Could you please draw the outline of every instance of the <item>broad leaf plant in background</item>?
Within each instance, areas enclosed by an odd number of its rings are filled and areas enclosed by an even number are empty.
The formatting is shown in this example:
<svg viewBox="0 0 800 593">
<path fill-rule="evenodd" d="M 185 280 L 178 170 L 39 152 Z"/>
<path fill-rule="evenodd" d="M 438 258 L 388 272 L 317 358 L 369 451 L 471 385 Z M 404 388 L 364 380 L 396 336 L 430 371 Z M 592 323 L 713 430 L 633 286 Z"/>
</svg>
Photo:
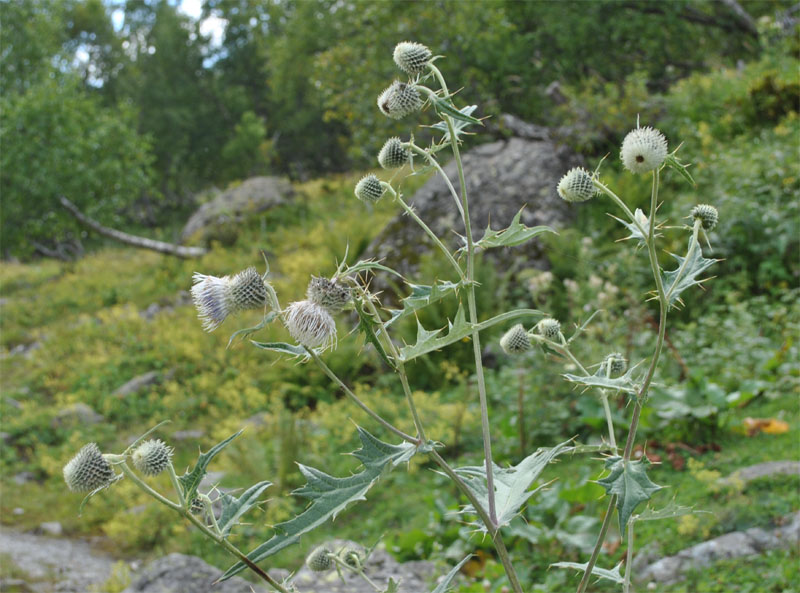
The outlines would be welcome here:
<svg viewBox="0 0 800 593">
<path fill-rule="evenodd" d="M 611 580 L 630 591 L 634 532 L 637 521 L 663 519 L 685 514 L 687 508 L 671 503 L 658 510 L 642 507 L 660 487 L 649 479 L 647 457 L 633 459 L 638 424 L 658 366 L 670 310 L 681 305 L 683 292 L 703 282 L 703 274 L 715 261 L 704 257 L 700 239 L 717 224 L 718 214 L 712 205 L 697 205 L 688 215 L 689 224 L 671 228 L 658 221 L 660 174 L 669 168 L 693 183 L 691 176 L 657 129 L 638 126 L 626 136 L 619 155 L 630 174 L 650 176 L 652 183 L 649 211 L 631 210 L 624 199 L 603 183 L 600 172 L 574 168 L 566 173 L 555 190 L 567 202 L 578 203 L 602 196 L 610 199 L 634 249 L 639 250 L 652 271 L 653 292 L 660 311 L 658 331 L 650 358 L 631 365 L 616 351 L 599 361 L 579 361 L 572 348 L 594 316 L 567 336 L 559 321 L 536 309 L 516 309 L 481 321 L 476 304 L 475 258 L 480 251 L 501 247 L 513 247 L 554 230 L 545 226 L 529 227 L 521 222 L 521 211 L 504 230 L 487 229 L 477 241 L 470 225 L 470 204 L 460 152 L 462 137 L 471 126 L 481 125 L 474 105 L 458 108 L 430 49 L 419 43 L 403 42 L 396 46 L 393 59 L 408 79 L 394 81 L 377 99 L 377 108 L 387 117 L 399 120 L 416 114 L 426 107 L 439 118 L 431 127 L 438 138 L 423 148 L 414 139 L 388 138 L 377 158 L 382 168 L 396 173 L 388 182 L 367 174 L 355 187 L 355 196 L 367 204 L 389 198 L 422 228 L 453 273 L 429 286 L 415 283 L 378 261 L 364 260 L 348 266 L 346 254 L 332 278 L 311 277 L 305 299 L 282 305 L 267 276 L 251 268 L 224 278 L 195 274 L 192 295 L 205 329 L 212 332 L 230 316 L 245 309 L 265 309 L 261 324 L 235 332 L 227 344 L 246 339 L 277 321 L 287 329 L 294 342 L 249 341 L 254 347 L 315 366 L 375 423 L 370 429 L 358 428 L 361 447 L 352 454 L 362 464 L 359 472 L 340 478 L 301 464 L 299 468 L 308 483 L 293 493 L 309 501 L 303 513 L 274 526 L 271 537 L 247 553 L 236 547 L 229 537 L 244 515 L 258 503 L 272 483 L 261 480 L 239 495 L 199 490 L 211 462 L 239 433 L 200 454 L 194 466 L 179 476 L 172 462 L 172 448 L 158 439 L 145 440 L 156 427 L 120 454 L 103 454 L 95 443 L 87 444 L 63 469 L 69 489 L 94 495 L 125 477 L 198 528 L 237 560 L 221 577 L 223 581 L 249 568 L 277 592 L 299 591 L 289 578 L 279 583 L 260 563 L 300 540 L 302 536 L 362 500 L 383 474 L 418 456 L 427 456 L 463 495 L 462 519 L 492 543 L 514 593 L 526 591 L 514 566 L 525 558 L 512 558 L 503 541 L 503 529 L 516 521 L 525 505 L 535 504 L 536 482 L 558 455 L 602 453 L 606 475 L 597 481 L 606 490 L 608 506 L 590 557 L 585 563 L 556 562 L 552 565 L 582 572 L 577 592 L 584 592 L 593 577 Z M 572 440 L 536 450 L 511 467 L 498 467 L 492 460 L 492 428 L 482 361 L 481 331 L 500 324 L 511 325 L 499 344 L 510 357 L 539 348 L 571 369 L 562 378 L 579 389 L 593 390 L 602 403 L 607 424 L 602 446 L 582 446 Z M 443 444 L 425 430 L 425 420 L 417 411 L 407 365 L 418 358 L 467 339 L 472 345 L 480 408 L 484 464 L 456 468 L 440 454 Z M 325 351 L 337 347 L 336 315 L 346 310 L 356 311 L 359 331 L 380 356 L 386 372 L 397 377 L 413 419 L 414 427 L 399 427 L 370 408 L 325 362 Z M 452 252 L 404 199 L 398 177 L 433 170 L 444 178 L 463 225 L 460 248 Z M 402 582 L 375 583 L 367 573 L 369 549 L 316 547 L 305 561 L 310 571 L 354 572 L 379 592 L 403 591 Z M 425 328 L 418 319 L 415 342 L 404 344 L 393 334 L 397 320 L 413 317 L 424 308 L 454 295 L 459 303 L 445 328 Z M 626 566 L 600 567 L 597 560 L 615 511 L 621 532 L 628 538 Z M 663 232 L 675 229 L 689 233 L 686 254 L 676 255 L 673 269 L 661 269 L 656 242 Z M 408 289 L 400 307 L 389 308 L 370 288 L 370 276 L 390 274 Z M 618 442 L 609 402 L 624 398 L 632 415 L 626 437 Z M 167 471 L 175 491 L 170 494 L 155 491 L 146 478 Z M 451 181 L 441 167 L 439 153 L 451 150 L 459 177 Z M 433 593 L 446 591 L 466 558 L 442 579 Z"/>
</svg>

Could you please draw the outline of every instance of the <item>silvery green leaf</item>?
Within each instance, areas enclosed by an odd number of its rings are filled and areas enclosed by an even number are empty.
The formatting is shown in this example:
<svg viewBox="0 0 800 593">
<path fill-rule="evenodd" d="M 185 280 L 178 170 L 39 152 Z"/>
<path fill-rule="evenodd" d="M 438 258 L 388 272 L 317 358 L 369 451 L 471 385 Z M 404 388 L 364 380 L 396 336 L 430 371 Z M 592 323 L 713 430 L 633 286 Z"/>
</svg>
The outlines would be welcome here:
<svg viewBox="0 0 800 593">
<path fill-rule="evenodd" d="M 458 111 L 449 99 L 444 99 L 437 97 L 431 97 L 431 101 L 437 113 L 446 115 L 452 117 L 454 120 L 464 122 L 468 124 L 481 124 L 481 121 L 471 116 L 471 114 L 474 109 L 468 111 L 468 107 Z"/>
<path fill-rule="evenodd" d="M 403 278 L 402 274 L 378 262 L 369 260 L 362 260 L 347 268 L 346 274 L 356 274 L 363 271 L 379 270 L 393 274 L 401 278 Z"/>
<path fill-rule="evenodd" d="M 464 129 L 473 122 L 466 121 L 462 119 L 455 119 L 453 126 L 455 133 L 457 139 L 462 135 Z M 444 132 L 443 142 L 449 142 L 450 140 L 449 128 L 446 122 L 438 122 L 430 127 Z M 460 113 L 466 116 L 471 116 L 473 112 L 477 109 L 477 105 L 469 105 L 471 106 L 466 106 L 460 110 Z"/>
<path fill-rule="evenodd" d="M 222 494 L 221 499 L 222 508 L 220 517 L 218 521 L 218 525 L 223 535 L 227 535 L 235 525 L 239 524 L 239 518 L 257 504 L 259 496 L 273 483 L 266 481 L 262 481 L 252 486 L 248 489 L 238 498 L 226 493 Z"/>
<path fill-rule="evenodd" d="M 230 337 L 226 348 L 229 348 L 237 337 L 241 340 L 243 340 L 250 335 L 260 330 L 277 318 L 277 312 L 271 310 L 263 319 L 260 323 L 252 327 L 239 330 L 233 333 Z"/>
<path fill-rule="evenodd" d="M 470 554 L 461 560 L 444 578 L 431 593 L 445 593 L 452 588 L 452 581 L 466 562 L 473 556 Z"/>
<path fill-rule="evenodd" d="M 609 216 L 615 219 L 628 229 L 631 234 L 627 237 L 619 240 L 628 240 L 633 239 L 637 241 L 639 247 L 646 245 L 646 238 L 639 227 L 647 231 L 649 226 L 649 221 L 642 211 L 643 210 L 637 208 L 634 215 L 636 216 L 638 225 L 634 223 L 623 220 L 613 215 L 609 214 Z"/>
<path fill-rule="evenodd" d="M 624 579 L 620 572 L 622 562 L 621 562 L 612 569 L 602 569 L 595 565 L 592 570 L 592 575 L 604 579 L 610 580 L 618 584 L 622 584 Z M 558 562 L 550 565 L 552 567 L 572 568 L 581 572 L 585 573 L 589 563 Z"/>
<path fill-rule="evenodd" d="M 401 309 L 390 310 L 391 317 L 385 324 L 387 327 L 396 321 L 426 306 L 443 299 L 451 294 L 455 294 L 458 289 L 465 284 L 461 283 L 454 283 L 447 281 L 439 281 L 432 285 L 420 285 L 408 283 L 408 285 L 411 289 L 411 294 L 402 300 L 403 308 Z"/>
<path fill-rule="evenodd" d="M 504 468 L 494 465 L 495 504 L 498 523 L 501 527 L 509 524 L 519 513 L 522 507 L 538 489 L 528 490 L 549 463 L 559 454 L 566 451 L 570 440 L 548 449 L 540 449 L 527 457 L 515 466 Z M 485 465 L 454 468 L 456 472 L 473 492 L 483 508 L 488 510 L 488 491 Z M 476 509 L 471 505 L 467 505 L 461 512 L 474 513 Z M 478 528 L 485 531 L 485 526 L 481 523 Z"/>
<path fill-rule="evenodd" d="M 687 181 L 693 186 L 696 186 L 694 179 L 688 171 L 689 165 L 686 165 L 680 162 L 673 152 L 667 156 L 666 161 L 666 165 L 676 171 Z"/>
<path fill-rule="evenodd" d="M 597 483 L 605 488 L 607 494 L 617 496 L 617 507 L 620 524 L 620 532 L 624 534 L 624 529 L 632 513 L 640 503 L 650 499 L 651 494 L 663 488 L 651 482 L 646 473 L 646 468 L 649 463 L 646 456 L 640 461 L 626 461 L 621 457 L 615 456 L 605 459 L 605 468 L 611 471 L 610 475 L 597 481 Z"/>
<path fill-rule="evenodd" d="M 334 477 L 316 469 L 300 464 L 299 469 L 307 480 L 306 485 L 292 492 L 311 501 L 308 507 L 300 514 L 275 526 L 275 534 L 268 540 L 251 551 L 247 556 L 253 562 L 258 562 L 298 542 L 301 535 L 314 529 L 329 519 L 333 518 L 349 504 L 361 500 L 365 500 L 365 495 L 378 479 L 383 472 L 409 460 L 417 451 L 411 443 L 392 445 L 379 440 L 363 429 L 359 427 L 358 434 L 362 444 L 360 449 L 352 453 L 363 465 L 362 471 L 343 478 Z M 227 579 L 246 568 L 245 563 L 239 562 L 232 566 L 220 577 L 220 581 Z"/>
<path fill-rule="evenodd" d="M 184 475 L 179 477 L 178 479 L 182 486 L 184 493 L 184 500 L 191 501 L 196 495 L 197 489 L 207 472 L 208 465 L 215 456 L 233 440 L 240 435 L 243 431 L 241 430 L 217 444 L 205 453 L 200 453 L 197 461 L 194 467 L 191 471 L 187 470 Z"/>
<path fill-rule="evenodd" d="M 390 577 L 386 588 L 383 593 L 397 593 L 399 590 L 399 583 L 392 578 Z"/>
<path fill-rule="evenodd" d="M 354 306 L 359 318 L 359 323 L 358 330 L 364 334 L 365 341 L 371 344 L 385 363 L 395 370 L 395 366 L 387 354 L 382 344 L 378 338 L 378 334 L 380 327 L 371 314 L 365 310 L 358 300 L 354 300 Z"/>
<path fill-rule="evenodd" d="M 639 387 L 633 379 L 633 372 L 642 363 L 640 362 L 630 368 L 624 375 L 614 378 L 607 378 L 605 368 L 601 365 L 594 375 L 584 376 L 576 375 L 567 373 L 563 375 L 566 380 L 575 383 L 588 387 L 597 387 L 614 391 L 620 391 L 632 394 L 638 394 Z"/>
<path fill-rule="evenodd" d="M 698 280 L 697 277 L 719 260 L 704 258 L 699 244 L 695 245 L 692 251 L 693 238 L 689 242 L 689 249 L 686 257 L 670 254 L 678 263 L 678 267 L 672 271 L 662 272 L 663 284 L 670 308 L 682 302 L 679 295 L 684 291 L 694 285 L 700 285 L 705 279 Z"/>
<path fill-rule="evenodd" d="M 511 247 L 519 245 L 527 241 L 536 236 L 546 232 L 558 234 L 553 228 L 546 226 L 529 227 L 519 221 L 524 207 L 514 216 L 514 218 L 508 228 L 498 231 L 492 230 L 491 225 L 487 226 L 484 236 L 474 246 L 483 250 L 502 246 Z"/>
<path fill-rule="evenodd" d="M 684 506 L 678 505 L 673 499 L 668 505 L 661 509 L 655 510 L 649 507 L 640 513 L 631 518 L 632 521 L 640 521 L 659 520 L 667 518 L 673 518 L 694 513 L 693 507 Z"/>
<path fill-rule="evenodd" d="M 415 344 L 405 346 L 400 349 L 400 357 L 404 362 L 418 357 L 429 352 L 440 349 L 455 342 L 467 338 L 475 331 L 482 331 L 499 323 L 522 317 L 542 317 L 543 313 L 537 310 L 527 309 L 520 309 L 504 313 L 477 324 L 470 324 L 466 320 L 463 308 L 460 304 L 456 315 L 453 321 L 448 321 L 448 331 L 445 335 L 441 335 L 445 328 L 426 330 L 418 320 L 417 337 Z"/>
<path fill-rule="evenodd" d="M 295 345 L 282 342 L 258 342 L 251 340 L 251 343 L 255 346 L 260 349 L 268 350 L 308 359 L 309 355 L 303 346 Z"/>
</svg>

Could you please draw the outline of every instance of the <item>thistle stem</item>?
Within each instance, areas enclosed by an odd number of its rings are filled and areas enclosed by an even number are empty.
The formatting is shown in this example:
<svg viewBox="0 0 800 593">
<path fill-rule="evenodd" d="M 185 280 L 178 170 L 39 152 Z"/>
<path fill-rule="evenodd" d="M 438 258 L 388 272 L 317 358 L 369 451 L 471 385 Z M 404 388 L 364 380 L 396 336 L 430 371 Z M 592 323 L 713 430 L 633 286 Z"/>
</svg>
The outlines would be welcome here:
<svg viewBox="0 0 800 593">
<path fill-rule="evenodd" d="M 633 548 L 634 536 L 634 529 L 635 521 L 630 520 L 628 526 L 628 546 L 626 554 L 626 561 L 623 588 L 623 593 L 629 593 L 632 577 Z"/>
<path fill-rule="evenodd" d="M 444 180 L 453 198 L 462 219 L 464 218 L 464 211 L 458 195 L 449 178 L 445 173 L 443 169 L 434 156 L 427 151 L 419 147 L 412 143 L 408 143 L 411 150 L 421 155 L 434 167 Z"/>
<path fill-rule="evenodd" d="M 168 472 L 172 483 L 178 497 L 180 506 L 185 508 L 190 501 L 187 502 L 184 497 L 183 489 L 179 481 L 174 468 L 173 464 L 170 462 L 167 467 Z"/>
</svg>

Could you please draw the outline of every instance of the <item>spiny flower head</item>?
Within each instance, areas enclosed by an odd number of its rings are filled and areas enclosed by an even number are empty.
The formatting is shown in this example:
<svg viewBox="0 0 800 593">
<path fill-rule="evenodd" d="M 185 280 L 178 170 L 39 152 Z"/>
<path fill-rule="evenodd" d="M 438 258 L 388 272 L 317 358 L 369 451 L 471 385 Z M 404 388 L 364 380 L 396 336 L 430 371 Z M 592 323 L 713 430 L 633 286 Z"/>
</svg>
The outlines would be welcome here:
<svg viewBox="0 0 800 593">
<path fill-rule="evenodd" d="M 631 172 L 639 174 L 651 171 L 660 167 L 666 161 L 668 145 L 667 140 L 661 132 L 651 127 L 636 128 L 628 133 L 623 141 L 620 155 L 624 165 Z"/>
<path fill-rule="evenodd" d="M 394 81 L 388 88 L 384 90 L 378 98 L 377 105 L 383 114 L 393 119 L 401 119 L 414 112 L 418 111 L 422 108 L 423 102 L 415 85 Z"/>
<path fill-rule="evenodd" d="M 308 300 L 291 303 L 287 309 L 285 317 L 288 331 L 297 342 L 309 348 L 316 348 L 320 347 L 327 348 L 332 346 L 336 340 L 336 328 L 334 320 L 330 313 L 323 307 Z"/>
<path fill-rule="evenodd" d="M 717 209 L 713 206 L 705 204 L 694 206 L 690 213 L 693 219 L 700 219 L 702 228 L 707 231 L 711 231 L 718 224 L 719 217 Z"/>
<path fill-rule="evenodd" d="M 306 560 L 306 564 L 309 569 L 314 572 L 323 572 L 333 568 L 333 561 L 331 558 L 332 553 L 328 547 L 320 546 L 313 550 Z"/>
<path fill-rule="evenodd" d="M 400 69 L 411 75 L 422 73 L 432 58 L 432 53 L 430 49 L 422 44 L 414 42 L 401 42 L 395 47 L 393 57 L 395 62 Z"/>
<path fill-rule="evenodd" d="M 356 197 L 361 201 L 375 203 L 381 198 L 385 190 L 380 181 L 375 175 L 369 174 L 361 179 L 356 185 L 355 190 Z"/>
<path fill-rule="evenodd" d="M 596 191 L 593 184 L 591 174 L 583 168 L 577 167 L 568 171 L 561 179 L 557 187 L 557 191 L 560 197 L 568 202 L 581 202 L 589 200 L 595 195 Z"/>
<path fill-rule="evenodd" d="M 204 511 L 205 507 L 202 500 L 198 497 L 194 497 L 190 503 L 189 508 L 190 513 L 196 515 L 200 514 Z"/>
<path fill-rule="evenodd" d="M 627 368 L 627 361 L 621 353 L 615 352 L 607 355 L 602 365 L 609 370 L 611 376 L 623 374 Z"/>
<path fill-rule="evenodd" d="M 536 326 L 536 331 L 541 335 L 549 340 L 556 340 L 560 335 L 560 322 L 553 318 L 544 318 Z"/>
<path fill-rule="evenodd" d="M 341 311 L 349 302 L 351 298 L 350 290 L 347 286 L 323 277 L 313 277 L 307 288 L 307 296 L 310 301 L 326 309 L 331 313 L 336 313 Z"/>
<path fill-rule="evenodd" d="M 410 157 L 410 153 L 408 149 L 404 147 L 400 138 L 394 137 L 386 141 L 378 155 L 378 161 L 381 167 L 385 169 L 393 169 L 402 167 L 409 162 Z"/>
<path fill-rule="evenodd" d="M 363 560 L 363 555 L 361 551 L 349 545 L 341 550 L 338 555 L 341 560 L 347 565 L 357 570 L 362 568 Z"/>
<path fill-rule="evenodd" d="M 500 346 L 506 354 L 513 355 L 519 355 L 528 351 L 532 348 L 530 337 L 527 332 L 521 324 L 517 324 L 507 331 L 500 340 Z"/>
<path fill-rule="evenodd" d="M 88 443 L 63 468 L 64 479 L 69 489 L 75 492 L 88 492 L 112 483 L 116 476 L 110 464 L 104 457 L 96 443 Z"/>
<path fill-rule="evenodd" d="M 253 266 L 231 277 L 227 276 L 221 278 L 197 273 L 193 275 L 194 284 L 191 290 L 192 297 L 205 331 L 213 331 L 230 315 L 244 310 L 264 307 L 267 297 L 267 290 L 263 279 Z"/>
<path fill-rule="evenodd" d="M 171 460 L 173 453 L 173 448 L 166 445 L 163 441 L 156 439 L 151 439 L 139 445 L 132 455 L 132 460 L 134 467 L 146 476 L 154 476 L 159 474 L 167 468 Z"/>
</svg>

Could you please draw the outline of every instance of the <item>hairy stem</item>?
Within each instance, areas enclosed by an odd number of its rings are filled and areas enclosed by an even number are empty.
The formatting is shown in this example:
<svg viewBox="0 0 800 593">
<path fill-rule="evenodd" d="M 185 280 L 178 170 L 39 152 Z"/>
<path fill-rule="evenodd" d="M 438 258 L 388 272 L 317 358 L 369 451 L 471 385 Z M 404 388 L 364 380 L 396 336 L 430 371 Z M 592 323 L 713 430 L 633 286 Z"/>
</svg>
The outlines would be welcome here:
<svg viewBox="0 0 800 593">
<path fill-rule="evenodd" d="M 633 548 L 634 542 L 634 529 L 635 521 L 630 520 L 628 526 L 628 546 L 626 554 L 626 559 L 624 580 L 623 587 L 623 593 L 629 593 L 632 577 Z"/>
</svg>

